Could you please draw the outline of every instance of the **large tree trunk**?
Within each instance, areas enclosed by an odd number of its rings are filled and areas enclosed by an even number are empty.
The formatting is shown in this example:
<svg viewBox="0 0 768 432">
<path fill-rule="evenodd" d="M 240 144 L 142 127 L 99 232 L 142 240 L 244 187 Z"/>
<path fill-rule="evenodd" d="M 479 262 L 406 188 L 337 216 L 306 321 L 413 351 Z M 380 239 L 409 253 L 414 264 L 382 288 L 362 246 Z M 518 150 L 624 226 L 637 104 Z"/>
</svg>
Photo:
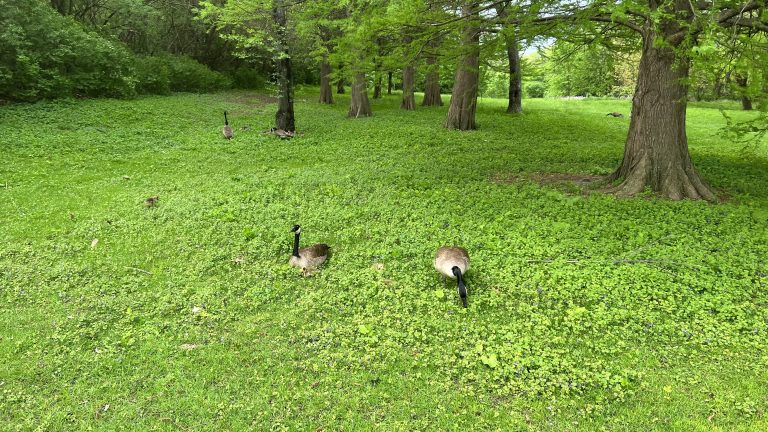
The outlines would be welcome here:
<svg viewBox="0 0 768 432">
<path fill-rule="evenodd" d="M 742 110 L 753 110 L 752 102 L 749 96 L 746 95 L 747 86 L 748 82 L 747 76 L 739 74 L 737 74 L 735 79 L 742 93 L 741 99 L 742 105 Z"/>
<path fill-rule="evenodd" d="M 479 39 L 480 34 L 479 25 L 479 16 L 477 3 L 470 2 L 462 6 L 462 16 L 466 17 L 462 34 L 462 44 L 463 54 L 461 60 L 458 64 L 447 117 L 443 126 L 450 129 L 469 130 L 476 129 L 475 117 L 477 103 L 479 71 L 479 56 L 480 52 Z"/>
<path fill-rule="evenodd" d="M 621 166 L 608 178 L 611 182 L 620 178 L 624 181 L 613 190 L 619 196 L 630 196 L 641 192 L 647 187 L 663 196 L 676 200 L 685 198 L 715 200 L 715 194 L 702 180 L 694 167 L 689 153 L 685 125 L 688 88 L 684 82 L 688 77 L 690 59 L 677 57 L 673 48 L 656 46 L 653 40 L 657 37 L 652 30 L 646 30 L 635 93 L 633 100 L 631 121 Z"/>
<path fill-rule="evenodd" d="M 333 104 L 333 100 L 331 82 L 331 65 L 328 63 L 326 58 L 324 58 L 320 65 L 320 98 L 319 102 L 322 104 Z"/>
<path fill-rule="evenodd" d="M 286 10 L 282 2 L 277 2 L 273 10 L 273 18 L 278 27 L 277 30 L 278 56 L 278 84 L 279 90 L 278 105 L 278 109 L 276 113 L 276 128 L 291 132 L 295 131 L 293 80 L 291 60 L 287 53 L 286 34 Z"/>
<path fill-rule="evenodd" d="M 388 95 L 392 95 L 393 85 L 393 74 L 390 70 L 390 72 L 388 72 L 388 80 L 387 93 Z"/>
<path fill-rule="evenodd" d="M 519 48 L 517 39 L 514 34 L 505 34 L 505 40 L 508 59 L 509 71 L 509 81 L 508 104 L 507 113 L 522 113 L 522 96 L 521 67 L 519 53 Z"/>
<path fill-rule="evenodd" d="M 372 112 L 367 93 L 367 81 L 364 73 L 356 73 L 355 81 L 352 86 L 351 102 L 348 117 L 356 118 L 361 117 L 367 117 L 372 116 Z"/>
<path fill-rule="evenodd" d="M 414 90 L 415 72 L 414 66 L 409 64 L 404 68 L 403 75 L 403 89 L 401 105 L 401 109 L 408 110 L 415 110 L 416 105 L 415 100 Z"/>
<path fill-rule="evenodd" d="M 428 56 L 426 60 L 427 68 L 425 83 L 424 99 L 422 105 L 425 106 L 442 106 L 443 102 L 441 97 L 439 77 L 439 71 L 436 57 L 434 54 Z"/>
</svg>

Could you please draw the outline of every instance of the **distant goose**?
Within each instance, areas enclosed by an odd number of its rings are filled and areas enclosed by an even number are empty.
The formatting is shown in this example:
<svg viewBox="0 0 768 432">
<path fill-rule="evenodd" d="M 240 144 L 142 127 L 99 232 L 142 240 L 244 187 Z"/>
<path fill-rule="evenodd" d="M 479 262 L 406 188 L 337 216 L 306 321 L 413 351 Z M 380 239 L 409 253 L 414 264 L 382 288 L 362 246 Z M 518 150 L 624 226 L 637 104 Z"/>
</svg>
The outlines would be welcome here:
<svg viewBox="0 0 768 432">
<path fill-rule="evenodd" d="M 467 252 L 464 248 L 443 246 L 439 248 L 435 256 L 434 263 L 435 269 L 440 273 L 445 276 L 453 279 L 457 279 L 457 289 L 463 305 L 466 309 L 467 305 L 467 292 L 463 276 L 469 268 L 469 257 Z"/>
<path fill-rule="evenodd" d="M 610 113 L 609 113 L 605 116 L 612 116 L 617 118 L 622 117 L 623 117 L 623 114 L 618 112 L 612 112 Z"/>
<path fill-rule="evenodd" d="M 229 140 L 233 138 L 233 130 L 231 126 L 229 125 L 227 117 L 227 111 L 224 111 L 225 123 L 225 125 L 223 129 L 223 134 L 224 138 Z"/>
<path fill-rule="evenodd" d="M 159 196 L 153 196 L 144 200 L 144 205 L 147 207 L 152 207 L 156 206 L 159 200 Z"/>
<path fill-rule="evenodd" d="M 300 268 L 302 272 L 306 273 L 318 267 L 327 260 L 330 247 L 326 244 L 316 244 L 299 250 L 299 246 L 301 230 L 300 225 L 294 225 L 291 231 L 294 232 L 294 241 L 292 255 L 289 260 L 289 264 L 294 267 Z"/>
</svg>

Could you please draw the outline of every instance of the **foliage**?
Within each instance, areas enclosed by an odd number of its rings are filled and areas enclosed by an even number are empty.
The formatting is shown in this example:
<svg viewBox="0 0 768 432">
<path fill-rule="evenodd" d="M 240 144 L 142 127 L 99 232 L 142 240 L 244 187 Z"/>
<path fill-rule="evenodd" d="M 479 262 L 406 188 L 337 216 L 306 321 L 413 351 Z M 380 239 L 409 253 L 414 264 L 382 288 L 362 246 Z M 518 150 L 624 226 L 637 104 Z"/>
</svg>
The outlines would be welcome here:
<svg viewBox="0 0 768 432">
<path fill-rule="evenodd" d="M 614 74 L 614 62 L 612 53 L 604 47 L 597 45 L 581 46 L 559 40 L 546 51 L 546 65 L 547 93 L 551 96 L 604 96 L 611 95 L 612 90 L 617 84 Z"/>
<path fill-rule="evenodd" d="M 526 97 L 531 98 L 541 98 L 545 96 L 547 87 L 545 82 L 539 81 L 527 81 L 523 83 L 523 90 Z"/>
<path fill-rule="evenodd" d="M 61 17 L 41 0 L 31 0 L 27 2 L 11 2 L 0 0 L 0 92 L 0 98 L 11 100 L 32 100 L 68 96 L 98 96 L 121 97 L 133 95 L 134 84 L 131 55 L 122 45 L 102 38 L 85 30 L 70 18 Z"/>
<path fill-rule="evenodd" d="M 629 121 L 605 117 L 605 112 L 628 110 L 629 101 L 530 100 L 524 116 L 504 116 L 505 100 L 482 99 L 478 114 L 480 131 L 453 133 L 439 127 L 447 107 L 402 113 L 396 97 L 373 101 L 379 114 L 366 120 L 344 121 L 346 94 L 335 107 L 301 103 L 302 134 L 289 143 L 260 132 L 273 121 L 273 106 L 263 106 L 263 94 L 237 93 L 151 97 L 132 101 L 98 100 L 0 106 L 0 214 L 6 215 L 0 232 L 0 430 L 207 430 L 649 430 L 765 430 L 768 405 L 767 284 L 768 153 L 763 149 L 749 161 L 714 133 L 725 123 L 716 108 L 694 104 L 688 110 L 690 145 L 699 170 L 731 199 L 719 205 L 653 199 L 618 200 L 597 192 L 584 195 L 577 186 L 539 181 L 543 173 L 608 174 L 617 165 Z M 473 261 L 468 275 L 469 309 L 460 308 L 453 284 L 442 282 L 432 268 L 432 254 L 442 243 L 467 246 Z M 328 242 L 334 255 L 315 276 L 304 278 L 287 266 L 291 224 L 302 223 L 304 243 Z M 220 138 L 220 111 L 229 110 L 236 138 L 227 144 Z M 142 200 L 157 194 L 158 207 L 146 209 Z M 748 121 L 754 114 L 732 111 L 734 118 Z M 316 100 L 313 91 L 296 99 Z"/>
<path fill-rule="evenodd" d="M 212 71 L 208 68 L 190 58 L 181 56 L 165 56 L 165 61 L 168 69 L 171 91 L 178 91 L 205 92 L 232 87 L 232 82 L 230 78 L 218 72 Z"/>
</svg>

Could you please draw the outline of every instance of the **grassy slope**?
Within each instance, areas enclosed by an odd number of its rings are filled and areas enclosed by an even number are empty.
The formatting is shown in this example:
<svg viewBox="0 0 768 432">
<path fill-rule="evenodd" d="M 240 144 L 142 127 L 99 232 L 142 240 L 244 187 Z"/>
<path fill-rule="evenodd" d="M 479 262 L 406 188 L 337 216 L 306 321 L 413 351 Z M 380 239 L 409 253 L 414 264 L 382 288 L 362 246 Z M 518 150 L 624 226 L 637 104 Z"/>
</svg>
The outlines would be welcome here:
<svg viewBox="0 0 768 432">
<path fill-rule="evenodd" d="M 622 430 L 765 430 L 768 405 L 767 274 L 768 163 L 764 149 L 750 155 L 714 136 L 723 122 L 719 111 L 706 106 L 689 108 L 689 134 L 695 162 L 707 181 L 733 198 L 721 205 L 648 199 L 618 200 L 599 194 L 573 196 L 526 180 L 500 185 L 489 178 L 544 172 L 607 174 L 618 164 L 628 120 L 604 117 L 607 111 L 629 111 L 625 101 L 527 101 L 523 116 L 503 115 L 503 101 L 483 100 L 478 116 L 481 130 L 462 134 L 440 128 L 446 108 L 401 112 L 395 97 L 374 102 L 375 118 L 346 120 L 344 96 L 333 106 L 318 106 L 311 92 L 296 106 L 301 138 L 286 142 L 258 133 L 270 125 L 274 109 L 247 92 L 117 101 L 104 100 L 2 107 L 0 117 L 0 429 L 199 430 L 267 429 L 358 430 L 379 426 L 385 429 Z M 467 246 L 474 261 L 469 275 L 470 309 L 459 308 L 453 285 L 443 285 L 430 265 L 435 248 L 448 242 Z M 289 227 L 301 222 L 307 242 L 329 242 L 335 255 L 315 277 L 302 278 L 286 265 L 291 240 Z M 231 111 L 237 139 L 228 143 L 220 139 L 220 111 Z M 159 194 L 159 207 L 145 210 L 142 199 Z"/>
</svg>

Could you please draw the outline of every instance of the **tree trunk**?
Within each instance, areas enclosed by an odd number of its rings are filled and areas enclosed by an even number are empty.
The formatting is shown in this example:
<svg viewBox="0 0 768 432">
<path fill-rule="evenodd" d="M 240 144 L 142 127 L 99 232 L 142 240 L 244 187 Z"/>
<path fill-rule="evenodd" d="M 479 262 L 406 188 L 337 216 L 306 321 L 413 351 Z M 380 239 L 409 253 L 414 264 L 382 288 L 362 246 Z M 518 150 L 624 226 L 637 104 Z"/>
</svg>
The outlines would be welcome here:
<svg viewBox="0 0 768 432">
<path fill-rule="evenodd" d="M 746 95 L 748 80 L 746 76 L 738 74 L 735 79 L 742 93 L 741 100 L 742 105 L 742 109 L 748 111 L 753 109 L 752 102 L 749 96 Z"/>
<path fill-rule="evenodd" d="M 665 197 L 676 200 L 685 198 L 715 200 L 715 194 L 703 181 L 695 170 L 689 153 L 685 127 L 688 88 L 684 82 L 688 77 L 690 59 L 675 56 L 674 48 L 655 46 L 654 40 L 657 36 L 653 30 L 646 30 L 643 40 L 643 47 L 632 108 L 631 122 L 621 165 L 607 180 L 612 181 L 619 179 L 624 181 L 613 190 L 618 196 L 631 196 L 643 191 L 647 187 Z"/>
<path fill-rule="evenodd" d="M 403 75 L 403 89 L 401 105 L 401 109 L 408 110 L 415 110 L 416 102 L 415 104 L 414 85 L 414 80 L 415 71 L 414 66 L 409 64 L 404 68 Z"/>
<path fill-rule="evenodd" d="M 333 104 L 333 100 L 331 84 L 331 65 L 328 63 L 326 58 L 324 58 L 320 65 L 320 98 L 319 102 L 322 104 Z"/>
<path fill-rule="evenodd" d="M 377 73 L 376 76 L 376 82 L 375 80 L 373 99 L 378 99 L 382 97 L 382 77 L 380 73 Z"/>
<path fill-rule="evenodd" d="M 390 70 L 390 72 L 388 72 L 388 82 L 387 93 L 388 95 L 392 95 L 393 85 L 393 74 Z"/>
<path fill-rule="evenodd" d="M 352 86 L 351 102 L 348 117 L 356 118 L 361 117 L 367 117 L 372 116 L 372 112 L 367 93 L 367 81 L 364 73 L 356 73 L 355 81 Z"/>
<path fill-rule="evenodd" d="M 522 113 L 522 96 L 521 67 L 519 53 L 519 48 L 517 39 L 514 34 L 506 34 L 505 39 L 509 69 L 509 81 L 508 104 L 507 113 Z"/>
<path fill-rule="evenodd" d="M 278 71 L 278 84 L 279 90 L 278 105 L 278 109 L 276 113 L 276 128 L 291 132 L 295 131 L 293 79 L 291 60 L 287 52 L 286 35 L 286 10 L 282 2 L 277 2 L 272 12 L 274 21 L 277 25 L 278 63 L 277 67 Z"/>
<path fill-rule="evenodd" d="M 345 93 L 344 82 L 344 77 L 340 76 L 338 80 L 336 85 L 337 89 L 336 93 L 339 94 L 343 94 Z M 340 64 L 338 69 L 340 73 L 340 75 L 343 69 L 343 65 Z"/>
<path fill-rule="evenodd" d="M 470 2 L 462 6 L 462 16 L 466 17 L 462 34 L 462 46 L 463 54 L 461 60 L 458 64 L 447 117 L 443 126 L 450 129 L 469 130 L 476 129 L 475 118 L 478 92 L 479 58 L 480 51 L 479 40 L 480 33 L 479 26 L 479 16 L 477 3 Z"/>
<path fill-rule="evenodd" d="M 435 55 L 431 55 L 427 57 L 426 62 L 428 70 L 426 74 L 424 97 L 422 105 L 425 106 L 442 106 L 443 102 L 441 97 L 439 77 L 439 72 L 437 63 L 437 59 Z"/>
</svg>

